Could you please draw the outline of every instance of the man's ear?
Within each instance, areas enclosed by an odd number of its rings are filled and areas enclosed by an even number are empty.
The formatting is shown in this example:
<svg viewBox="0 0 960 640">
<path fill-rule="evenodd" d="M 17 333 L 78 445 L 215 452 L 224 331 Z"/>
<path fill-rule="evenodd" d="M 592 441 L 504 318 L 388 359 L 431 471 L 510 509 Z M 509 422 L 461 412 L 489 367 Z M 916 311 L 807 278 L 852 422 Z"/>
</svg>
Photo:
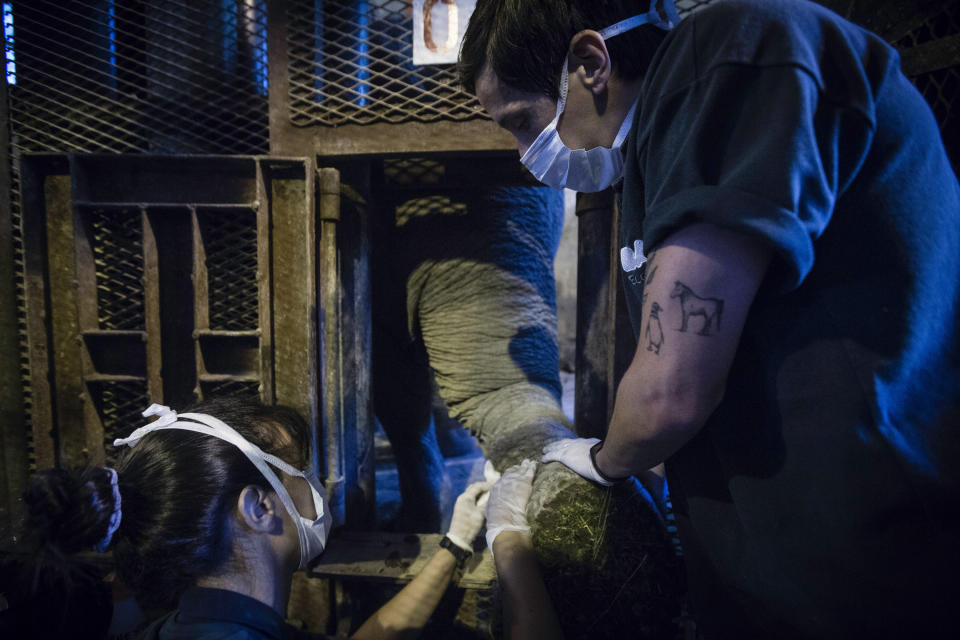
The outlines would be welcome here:
<svg viewBox="0 0 960 640">
<path fill-rule="evenodd" d="M 237 501 L 237 512 L 240 522 L 247 528 L 254 532 L 273 534 L 282 533 L 283 523 L 282 515 L 277 510 L 282 507 L 276 494 L 256 485 L 247 485 L 241 492 Z"/>
<path fill-rule="evenodd" d="M 583 30 L 574 35 L 571 41 L 569 62 L 571 69 L 576 70 L 576 76 L 583 84 L 589 90 L 595 95 L 602 94 L 607 88 L 612 71 L 612 65 L 609 52 L 603 39 L 598 32 L 591 30 Z"/>
</svg>

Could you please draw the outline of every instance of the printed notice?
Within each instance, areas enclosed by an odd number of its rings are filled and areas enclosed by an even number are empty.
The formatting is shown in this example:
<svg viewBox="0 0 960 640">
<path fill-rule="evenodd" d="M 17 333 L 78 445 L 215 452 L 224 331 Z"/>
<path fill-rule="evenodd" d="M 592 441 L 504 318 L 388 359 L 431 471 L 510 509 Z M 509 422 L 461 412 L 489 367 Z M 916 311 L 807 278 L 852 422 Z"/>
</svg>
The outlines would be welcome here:
<svg viewBox="0 0 960 640">
<path fill-rule="evenodd" d="M 414 0 L 412 9 L 413 13 L 413 65 L 448 64 L 456 63 L 463 37 L 470 17 L 475 7 L 476 0 Z"/>
</svg>

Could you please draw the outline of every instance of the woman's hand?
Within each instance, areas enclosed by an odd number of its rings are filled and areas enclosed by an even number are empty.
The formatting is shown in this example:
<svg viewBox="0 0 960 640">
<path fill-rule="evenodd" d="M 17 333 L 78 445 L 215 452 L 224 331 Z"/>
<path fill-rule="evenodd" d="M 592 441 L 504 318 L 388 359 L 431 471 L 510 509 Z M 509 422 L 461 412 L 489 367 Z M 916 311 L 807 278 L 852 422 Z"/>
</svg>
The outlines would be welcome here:
<svg viewBox="0 0 960 640">
<path fill-rule="evenodd" d="M 484 523 L 484 511 L 482 505 L 478 503 L 486 494 L 490 490 L 492 483 L 488 482 L 477 482 L 467 487 L 465 491 L 457 498 L 454 508 L 449 530 L 446 535 L 453 543 L 467 551 L 472 551 L 472 544 Z"/>
<path fill-rule="evenodd" d="M 499 534 L 505 531 L 512 531 L 530 535 L 530 529 L 526 515 L 526 509 L 532 490 L 532 483 L 536 468 L 536 462 L 528 459 L 518 465 L 508 468 L 490 490 L 490 495 L 487 507 L 487 519 L 488 523 L 486 537 L 488 547 L 493 551 L 494 542 Z"/>
</svg>

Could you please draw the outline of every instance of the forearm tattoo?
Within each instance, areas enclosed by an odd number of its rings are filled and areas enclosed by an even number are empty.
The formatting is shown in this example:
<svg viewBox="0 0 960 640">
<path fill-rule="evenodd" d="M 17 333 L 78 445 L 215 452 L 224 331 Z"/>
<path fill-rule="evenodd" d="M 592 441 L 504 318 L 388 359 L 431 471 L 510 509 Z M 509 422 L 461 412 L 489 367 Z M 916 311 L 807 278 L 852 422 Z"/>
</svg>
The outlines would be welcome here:
<svg viewBox="0 0 960 640">
<path fill-rule="evenodd" d="M 645 332 L 645 338 L 647 341 L 647 350 L 652 352 L 658 356 L 664 340 L 664 336 L 659 316 L 661 307 L 655 300 L 651 306 Z"/>
</svg>

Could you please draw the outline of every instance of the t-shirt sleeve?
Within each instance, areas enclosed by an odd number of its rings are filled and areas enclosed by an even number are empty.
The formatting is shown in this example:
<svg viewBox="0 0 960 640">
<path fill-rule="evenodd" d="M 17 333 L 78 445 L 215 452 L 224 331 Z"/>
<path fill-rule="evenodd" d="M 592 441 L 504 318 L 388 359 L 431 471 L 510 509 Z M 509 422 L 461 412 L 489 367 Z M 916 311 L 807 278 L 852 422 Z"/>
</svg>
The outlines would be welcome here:
<svg viewBox="0 0 960 640">
<path fill-rule="evenodd" d="M 637 160 L 644 173 L 645 193 L 643 235 L 644 246 L 654 248 L 678 228 L 702 221 L 754 236 L 771 247 L 775 255 L 770 274 L 775 288 L 786 292 L 800 285 L 815 261 L 814 242 L 828 226 L 836 201 L 862 161 L 872 136 L 872 124 L 861 112 L 826 98 L 812 75 L 797 65 L 762 66 L 730 64 L 719 66 L 684 87 L 658 99 L 638 131 Z"/>
</svg>

